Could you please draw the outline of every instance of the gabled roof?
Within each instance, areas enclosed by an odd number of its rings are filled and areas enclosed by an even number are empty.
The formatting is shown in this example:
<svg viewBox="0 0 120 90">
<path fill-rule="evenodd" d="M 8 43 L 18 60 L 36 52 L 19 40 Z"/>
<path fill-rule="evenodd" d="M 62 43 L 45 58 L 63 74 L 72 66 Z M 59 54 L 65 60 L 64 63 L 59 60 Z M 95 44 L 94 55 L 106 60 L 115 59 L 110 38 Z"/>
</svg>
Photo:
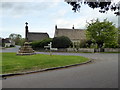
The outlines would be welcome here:
<svg viewBox="0 0 120 90">
<path fill-rule="evenodd" d="M 38 32 L 28 32 L 28 41 L 29 41 L 42 40 L 46 38 L 50 38 L 49 37 L 48 33 Z"/>
<path fill-rule="evenodd" d="M 83 29 L 70 29 L 62 28 L 58 28 L 55 30 L 55 34 L 54 37 L 62 36 L 66 36 L 70 38 L 72 40 L 76 40 L 85 39 L 86 38 L 85 34 L 85 30 Z"/>
<path fill-rule="evenodd" d="M 7 39 L 2 39 L 2 43 L 10 43 L 10 42 L 9 38 L 5 38 Z"/>
</svg>

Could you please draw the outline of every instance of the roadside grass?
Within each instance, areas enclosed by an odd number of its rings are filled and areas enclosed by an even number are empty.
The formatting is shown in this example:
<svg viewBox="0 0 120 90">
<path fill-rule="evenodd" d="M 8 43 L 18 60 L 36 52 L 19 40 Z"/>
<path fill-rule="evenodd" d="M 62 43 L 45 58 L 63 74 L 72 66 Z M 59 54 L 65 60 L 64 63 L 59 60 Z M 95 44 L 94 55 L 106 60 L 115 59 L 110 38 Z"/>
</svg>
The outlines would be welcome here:
<svg viewBox="0 0 120 90">
<path fill-rule="evenodd" d="M 2 74 L 15 73 L 30 71 L 38 70 L 47 68 L 56 67 L 68 65 L 80 63 L 88 61 L 90 59 L 80 56 L 72 56 L 52 55 L 53 56 L 43 54 L 39 54 L 27 56 L 17 56 L 16 53 L 2 53 L 2 62 L 1 61 L 0 63 L 2 63 L 2 70 Z"/>
</svg>

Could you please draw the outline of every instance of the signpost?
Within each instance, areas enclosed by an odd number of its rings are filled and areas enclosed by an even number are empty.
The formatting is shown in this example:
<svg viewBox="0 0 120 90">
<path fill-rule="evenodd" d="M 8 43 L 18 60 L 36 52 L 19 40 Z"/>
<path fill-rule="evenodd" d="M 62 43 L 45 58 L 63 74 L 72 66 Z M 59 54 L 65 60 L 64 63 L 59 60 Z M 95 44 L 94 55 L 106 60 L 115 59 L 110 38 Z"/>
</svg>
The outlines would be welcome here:
<svg viewBox="0 0 120 90">
<path fill-rule="evenodd" d="M 52 54 L 51 50 L 52 46 L 52 42 L 49 42 L 51 43 L 47 45 L 50 47 L 50 57 Z"/>
<path fill-rule="evenodd" d="M 50 48 L 50 57 L 52 54 L 52 50 L 59 50 L 56 48 L 52 48 L 52 42 L 51 42 L 47 45 L 49 46 L 44 46 L 44 49 L 45 47 L 47 51 L 47 48 Z"/>
<path fill-rule="evenodd" d="M 51 50 L 52 48 L 52 43 L 51 41 L 49 45 L 48 43 L 48 46 L 44 46 L 44 48 L 47 48 L 45 49 L 50 48 L 50 57 L 52 54 Z"/>
</svg>

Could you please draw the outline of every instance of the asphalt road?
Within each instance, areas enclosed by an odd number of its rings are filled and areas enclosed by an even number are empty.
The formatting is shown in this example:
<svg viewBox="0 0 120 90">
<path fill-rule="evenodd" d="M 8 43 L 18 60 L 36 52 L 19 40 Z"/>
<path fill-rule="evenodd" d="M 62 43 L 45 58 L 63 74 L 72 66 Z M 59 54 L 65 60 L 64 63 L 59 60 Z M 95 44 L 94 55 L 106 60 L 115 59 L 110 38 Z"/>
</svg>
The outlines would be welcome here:
<svg viewBox="0 0 120 90">
<path fill-rule="evenodd" d="M 87 57 L 95 59 L 94 62 L 88 64 L 72 67 L 64 69 L 55 70 L 51 71 L 47 71 L 38 73 L 24 75 L 18 76 L 8 77 L 7 79 L 3 80 L 2 79 L 2 84 L 3 88 L 118 88 L 118 54 L 113 54 L 93 53 L 89 54 L 91 53 L 54 53 L 52 54 L 63 55 L 78 55 Z M 45 54 L 50 54 L 48 53 L 38 52 L 36 53 Z"/>
<path fill-rule="evenodd" d="M 21 46 L 18 46 L 10 48 L 0 49 L 0 52 L 18 52 L 18 51 L 20 47 Z"/>
</svg>

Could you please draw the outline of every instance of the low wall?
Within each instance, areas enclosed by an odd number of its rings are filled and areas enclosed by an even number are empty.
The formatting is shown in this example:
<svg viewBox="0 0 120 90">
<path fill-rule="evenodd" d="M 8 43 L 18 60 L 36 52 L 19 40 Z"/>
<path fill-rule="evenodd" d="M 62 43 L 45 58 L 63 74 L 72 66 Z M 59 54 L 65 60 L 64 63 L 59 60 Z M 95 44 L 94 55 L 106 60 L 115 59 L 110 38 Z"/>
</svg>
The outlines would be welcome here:
<svg viewBox="0 0 120 90">
<path fill-rule="evenodd" d="M 65 49 L 59 49 L 55 51 L 62 52 L 67 52 L 67 51 L 66 47 Z"/>
<path fill-rule="evenodd" d="M 104 48 L 104 52 L 120 52 L 120 48 Z"/>
<path fill-rule="evenodd" d="M 94 48 L 80 48 L 79 47 L 78 52 L 94 52 Z"/>
<path fill-rule="evenodd" d="M 77 52 L 94 52 L 94 49 L 92 48 L 78 48 L 80 49 L 72 48 L 67 48 L 67 51 L 70 52 L 76 51 Z"/>
<path fill-rule="evenodd" d="M 120 52 L 120 48 L 105 48 L 100 51 L 100 49 L 88 48 L 78 48 L 80 49 L 72 48 L 67 48 L 63 49 L 53 50 L 51 51 L 58 52 L 94 52 L 92 53 L 97 52 Z M 41 49 L 37 51 L 47 51 L 48 53 L 49 49 L 48 50 L 42 49 Z"/>
</svg>

